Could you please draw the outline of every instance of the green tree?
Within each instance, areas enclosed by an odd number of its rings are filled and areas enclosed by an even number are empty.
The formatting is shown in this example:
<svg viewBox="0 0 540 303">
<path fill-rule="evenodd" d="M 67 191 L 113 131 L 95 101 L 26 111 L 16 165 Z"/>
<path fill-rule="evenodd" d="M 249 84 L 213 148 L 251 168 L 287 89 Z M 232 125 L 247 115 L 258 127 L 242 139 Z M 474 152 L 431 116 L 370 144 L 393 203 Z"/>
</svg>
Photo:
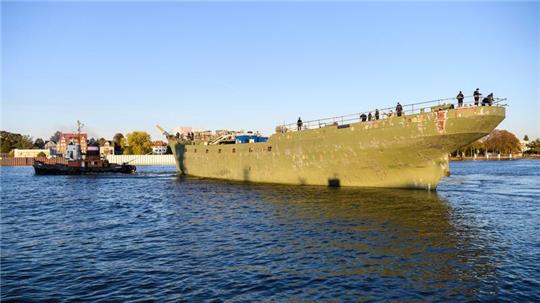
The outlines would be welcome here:
<svg viewBox="0 0 540 303">
<path fill-rule="evenodd" d="M 45 145 L 45 143 L 43 139 L 39 138 L 37 138 L 34 142 L 33 146 L 35 147 L 33 148 L 39 149 L 43 149 Z"/>
<path fill-rule="evenodd" d="M 151 138 L 149 134 L 145 132 L 141 131 L 136 131 L 127 134 L 127 138 L 123 139 L 124 150 L 124 154 L 144 155 L 149 153 L 152 151 L 152 147 Z"/>
<path fill-rule="evenodd" d="M 122 146 L 123 146 L 122 142 L 124 138 L 124 135 L 120 133 L 116 133 L 113 137 L 114 153 L 117 154 L 121 154 L 123 153 L 123 149 Z"/>
<path fill-rule="evenodd" d="M 14 149 L 31 149 L 33 146 L 33 141 L 31 137 L 27 135 L 23 135 L 15 133 L 11 133 L 6 131 L 0 131 L 0 152 L 4 153 L 8 153 Z"/>
<path fill-rule="evenodd" d="M 525 153 L 532 154 L 540 154 L 540 139 L 536 139 L 528 144 L 527 147 L 530 149 Z"/>
<path fill-rule="evenodd" d="M 523 141 L 529 141 L 529 139 L 528 135 L 524 135 Z"/>
<path fill-rule="evenodd" d="M 102 137 L 102 138 L 99 139 L 99 144 L 100 146 L 104 146 L 105 145 L 107 141 L 106 139 Z"/>
<path fill-rule="evenodd" d="M 50 140 L 56 143 L 58 143 L 62 135 L 62 132 L 58 131 L 57 131 L 53 134 L 54 135 L 50 137 Z"/>
</svg>

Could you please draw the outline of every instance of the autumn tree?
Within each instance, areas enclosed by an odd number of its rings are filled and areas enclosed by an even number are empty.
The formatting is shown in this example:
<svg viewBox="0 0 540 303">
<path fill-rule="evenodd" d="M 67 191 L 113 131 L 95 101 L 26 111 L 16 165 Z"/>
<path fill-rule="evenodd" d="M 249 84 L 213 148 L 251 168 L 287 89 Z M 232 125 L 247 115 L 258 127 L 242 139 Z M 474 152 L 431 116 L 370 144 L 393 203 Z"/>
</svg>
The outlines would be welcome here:
<svg viewBox="0 0 540 303">
<path fill-rule="evenodd" d="M 127 138 L 124 138 L 122 142 L 123 142 L 124 154 L 144 155 L 149 153 L 152 151 L 152 147 L 151 138 L 149 134 L 143 131 L 136 131 L 127 134 Z"/>
<path fill-rule="evenodd" d="M 515 152 L 520 152 L 521 148 L 519 140 L 515 135 L 508 131 L 504 130 L 493 130 L 487 137 L 484 142 L 485 146 L 490 151 L 499 153 L 508 154 Z"/>
<path fill-rule="evenodd" d="M 102 137 L 102 138 L 99 139 L 99 144 L 100 146 L 104 146 L 105 145 L 107 141 L 106 139 Z"/>
<path fill-rule="evenodd" d="M 515 135 L 508 131 L 504 130 L 493 130 L 490 134 L 451 153 L 454 156 L 459 156 L 463 154 L 466 156 L 473 156 L 476 154 L 486 154 L 486 152 L 493 152 L 507 154 L 521 151 L 521 145 L 518 139 Z"/>
</svg>

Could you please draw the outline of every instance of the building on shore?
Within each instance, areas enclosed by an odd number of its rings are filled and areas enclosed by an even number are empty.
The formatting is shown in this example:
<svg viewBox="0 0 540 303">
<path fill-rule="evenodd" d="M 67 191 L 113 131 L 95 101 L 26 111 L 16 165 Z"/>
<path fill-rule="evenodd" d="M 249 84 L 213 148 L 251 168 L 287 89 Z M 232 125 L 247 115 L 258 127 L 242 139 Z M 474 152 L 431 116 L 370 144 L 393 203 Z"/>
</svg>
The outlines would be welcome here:
<svg viewBox="0 0 540 303">
<path fill-rule="evenodd" d="M 162 155 L 166 154 L 168 144 L 160 140 L 152 142 L 152 154 L 157 155 Z"/>
<path fill-rule="evenodd" d="M 81 134 L 73 133 L 62 133 L 62 134 L 57 145 L 57 152 L 60 154 L 65 154 L 67 150 L 67 146 L 71 143 L 72 144 L 80 144 L 80 148 L 82 153 L 86 153 L 87 149 L 87 134 L 85 133 L 79 133 Z M 80 138 L 80 143 L 79 141 Z"/>
<path fill-rule="evenodd" d="M 520 144 L 521 150 L 523 153 L 529 150 L 530 148 L 528 146 L 530 142 L 529 140 L 520 140 Z"/>
<path fill-rule="evenodd" d="M 176 127 L 172 130 L 171 134 L 179 137 L 183 135 L 184 137 L 188 135 L 187 134 L 195 130 L 191 127 L 187 127 L 179 126 L 180 127 Z"/>
<path fill-rule="evenodd" d="M 56 155 L 57 153 L 57 146 L 56 142 L 52 141 L 46 141 L 45 146 L 44 144 L 44 149 L 48 149 L 49 150 L 51 155 Z"/>
<path fill-rule="evenodd" d="M 115 154 L 115 150 L 114 143 L 111 141 L 106 141 L 104 144 L 99 147 L 100 154 L 103 158 L 104 157 L 108 155 L 113 155 Z"/>
</svg>

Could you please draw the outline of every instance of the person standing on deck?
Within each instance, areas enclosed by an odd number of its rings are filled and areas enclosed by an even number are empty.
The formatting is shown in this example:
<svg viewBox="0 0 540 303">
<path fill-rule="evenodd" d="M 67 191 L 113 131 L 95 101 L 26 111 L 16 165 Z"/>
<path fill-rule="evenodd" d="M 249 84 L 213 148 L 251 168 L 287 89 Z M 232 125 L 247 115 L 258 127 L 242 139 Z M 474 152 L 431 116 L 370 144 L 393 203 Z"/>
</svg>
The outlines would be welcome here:
<svg viewBox="0 0 540 303">
<path fill-rule="evenodd" d="M 300 117 L 299 116 L 297 123 L 297 130 L 300 131 L 302 129 L 303 123 Z"/>
<path fill-rule="evenodd" d="M 368 121 L 371 121 L 372 119 L 372 115 L 370 111 L 368 114 Z"/>
<path fill-rule="evenodd" d="M 398 101 L 396 108 L 396 113 L 399 118 L 402 114 L 402 106 Z"/>
<path fill-rule="evenodd" d="M 458 101 L 458 107 L 462 107 L 463 105 L 464 96 L 461 90 L 458 95 L 457 94 L 456 98 Z"/>
<path fill-rule="evenodd" d="M 482 95 L 479 90 L 479 88 L 478 88 L 474 91 L 473 95 L 474 99 L 474 103 L 476 107 L 477 106 L 479 105 L 479 100 L 481 95 Z"/>
<path fill-rule="evenodd" d="M 376 109 L 375 114 L 375 119 L 378 120 L 379 120 L 379 111 L 380 110 Z"/>
</svg>

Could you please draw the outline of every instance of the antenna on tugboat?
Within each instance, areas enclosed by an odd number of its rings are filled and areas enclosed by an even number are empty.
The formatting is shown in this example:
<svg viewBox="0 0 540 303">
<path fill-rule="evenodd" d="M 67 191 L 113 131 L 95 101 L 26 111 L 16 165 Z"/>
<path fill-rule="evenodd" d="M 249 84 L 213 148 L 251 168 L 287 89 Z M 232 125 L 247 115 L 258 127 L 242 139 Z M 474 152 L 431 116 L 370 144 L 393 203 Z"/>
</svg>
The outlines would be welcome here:
<svg viewBox="0 0 540 303">
<path fill-rule="evenodd" d="M 77 121 L 77 127 L 78 133 L 80 133 L 82 128 L 85 126 L 83 123 L 78 120 Z"/>
<path fill-rule="evenodd" d="M 77 121 L 77 134 L 78 144 L 82 146 L 81 139 L 82 139 L 81 136 L 81 130 L 84 126 L 84 124 L 78 120 Z"/>
<path fill-rule="evenodd" d="M 82 147 L 82 143 L 81 130 L 84 126 L 84 124 L 78 120 L 77 121 L 77 136 L 78 144 L 81 148 Z M 81 151 L 82 150 L 78 151 L 81 152 Z"/>
</svg>

